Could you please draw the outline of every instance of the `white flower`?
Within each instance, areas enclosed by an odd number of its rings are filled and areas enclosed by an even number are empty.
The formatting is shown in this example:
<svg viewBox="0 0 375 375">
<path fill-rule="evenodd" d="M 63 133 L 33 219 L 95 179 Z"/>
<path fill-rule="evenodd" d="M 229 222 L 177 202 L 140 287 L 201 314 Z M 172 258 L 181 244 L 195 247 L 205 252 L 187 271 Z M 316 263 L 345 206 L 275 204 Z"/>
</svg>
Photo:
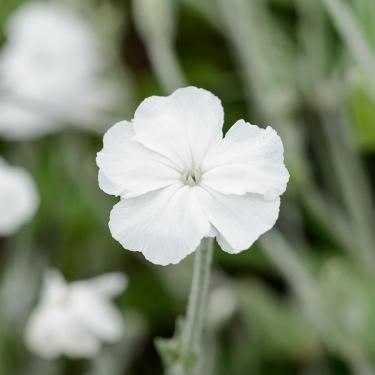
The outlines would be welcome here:
<svg viewBox="0 0 375 375">
<path fill-rule="evenodd" d="M 9 18 L 5 28 L 7 41 L 0 54 L 0 135 L 7 138 L 16 140 L 33 138 L 59 129 L 63 123 L 77 122 L 81 125 L 92 125 L 99 108 L 105 109 L 114 94 L 115 89 L 99 78 L 104 66 L 95 33 L 90 24 L 64 5 L 52 2 L 32 2 L 19 7 Z"/>
<path fill-rule="evenodd" d="M 104 148 L 96 155 L 99 168 L 99 185 L 106 193 L 120 196 L 121 200 L 112 210 L 109 225 L 113 237 L 129 250 L 141 251 L 147 259 L 154 263 L 164 265 L 178 262 L 197 248 L 202 238 L 215 236 L 221 247 L 229 253 L 237 253 L 250 247 L 256 239 L 274 225 L 279 213 L 280 196 L 285 190 L 289 175 L 283 163 L 283 146 L 280 138 L 272 128 L 262 129 L 241 120 L 235 123 L 223 138 L 222 130 L 224 114 L 220 100 L 208 91 L 192 87 L 177 90 L 168 97 L 150 97 L 140 104 L 131 123 L 125 121 L 118 123 L 108 130 L 104 137 Z"/>
<path fill-rule="evenodd" d="M 124 275 L 120 273 L 110 273 L 87 280 L 79 281 L 68 284 L 57 270 L 47 270 L 45 275 L 39 304 L 31 314 L 25 328 L 25 343 L 32 352 L 46 359 L 52 359 L 64 355 L 75 358 L 80 357 L 92 357 L 99 351 L 101 342 L 113 343 L 121 339 L 123 332 L 123 321 L 120 313 L 113 305 L 110 299 L 122 293 L 126 285 L 126 280 Z"/>
<path fill-rule="evenodd" d="M 8 165 L 1 157 L 0 159 L 0 236 L 10 235 L 16 232 L 19 228 L 22 225 L 32 218 L 39 204 L 39 198 L 36 187 L 32 178 L 25 170 L 19 167 L 15 167 Z"/>
<path fill-rule="evenodd" d="M 233 315 L 237 309 L 238 305 L 237 297 L 232 287 L 227 285 L 222 286 L 218 286 L 211 291 L 209 297 L 207 305 L 206 324 L 213 329 L 218 328 L 230 319 Z"/>
</svg>

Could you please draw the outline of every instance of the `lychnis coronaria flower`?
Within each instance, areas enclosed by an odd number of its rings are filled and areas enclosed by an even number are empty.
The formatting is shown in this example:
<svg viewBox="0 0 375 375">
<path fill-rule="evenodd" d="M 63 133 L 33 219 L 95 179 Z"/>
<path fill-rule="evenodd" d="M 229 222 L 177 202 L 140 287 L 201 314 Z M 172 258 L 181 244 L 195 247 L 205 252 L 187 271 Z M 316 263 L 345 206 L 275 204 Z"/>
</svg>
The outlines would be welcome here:
<svg viewBox="0 0 375 375">
<path fill-rule="evenodd" d="M 0 236 L 5 236 L 13 234 L 25 223 L 29 221 L 33 216 L 39 204 L 39 196 L 34 181 L 29 173 L 21 167 L 12 167 L 1 158 L 0 159 Z"/>
<path fill-rule="evenodd" d="M 39 303 L 30 316 L 25 328 L 25 342 L 29 349 L 36 354 L 47 359 L 52 359 L 62 355 L 73 357 L 93 357 L 99 350 L 102 342 L 115 342 L 122 338 L 123 332 L 123 321 L 120 313 L 112 303 L 111 299 L 120 294 L 126 286 L 126 280 L 124 275 L 120 273 L 109 273 L 91 279 L 67 283 L 58 270 L 47 270 L 44 276 L 44 280 Z"/>
<path fill-rule="evenodd" d="M 280 196 L 285 190 L 289 175 L 283 161 L 283 146 L 280 138 L 272 128 L 263 129 L 239 119 L 223 137 L 222 129 L 224 117 L 221 101 L 209 91 L 192 87 L 179 89 L 167 97 L 152 96 L 143 101 L 138 108 L 132 121 L 116 123 L 104 136 L 104 148 L 96 155 L 99 168 L 99 185 L 106 193 L 120 196 L 121 200 L 114 207 L 111 213 L 109 225 L 113 237 L 129 250 L 142 252 L 147 259 L 156 264 L 165 265 L 178 262 L 195 250 L 203 237 L 215 237 L 222 249 L 230 253 L 237 253 L 250 247 L 257 238 L 275 224 L 279 212 Z"/>
</svg>

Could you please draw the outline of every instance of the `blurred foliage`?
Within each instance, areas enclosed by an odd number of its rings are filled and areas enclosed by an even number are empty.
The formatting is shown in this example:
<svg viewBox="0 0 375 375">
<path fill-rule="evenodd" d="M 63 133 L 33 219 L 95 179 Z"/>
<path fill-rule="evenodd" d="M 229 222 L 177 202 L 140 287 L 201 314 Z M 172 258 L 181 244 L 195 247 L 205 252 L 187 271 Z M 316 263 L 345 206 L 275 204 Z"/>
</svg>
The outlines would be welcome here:
<svg viewBox="0 0 375 375">
<path fill-rule="evenodd" d="M 205 337 L 206 374 L 295 374 L 308 375 L 343 374 L 366 375 L 375 374 L 375 225 L 373 204 L 375 176 L 375 8 L 373 0 L 147 0 L 121 1 L 87 0 L 79 2 L 66 0 L 94 22 L 113 65 L 113 74 L 126 81 L 130 89 L 121 115 L 129 118 L 140 100 L 154 94 L 166 94 L 187 83 L 209 89 L 222 99 L 226 115 L 225 129 L 239 118 L 276 128 L 284 140 L 287 164 L 291 174 L 289 188 L 283 201 L 278 227 L 259 241 L 253 249 L 234 256 L 215 249 L 215 278 L 224 275 L 237 299 L 235 310 L 217 325 L 208 325 Z M 110 237 L 107 224 L 113 200 L 98 189 L 95 154 L 101 147 L 101 136 L 71 129 L 31 142 L 0 142 L 0 154 L 14 164 L 24 166 L 35 177 L 41 196 L 41 206 L 35 219 L 13 237 L 0 239 L 0 375 L 162 374 L 161 362 L 152 343 L 155 336 L 172 337 L 176 317 L 183 313 L 188 291 L 192 266 L 191 257 L 176 266 L 158 267 L 147 262 L 138 254 L 126 251 Z M 47 265 L 60 268 L 69 281 L 116 270 L 123 270 L 129 277 L 129 288 L 118 301 L 128 328 L 125 341 L 107 349 L 93 361 L 71 361 L 64 358 L 55 362 L 42 361 L 28 352 L 22 343 L 22 328 L 36 297 L 42 269 Z M 11 11 L 26 0 L 0 0 L 0 28 Z"/>
</svg>

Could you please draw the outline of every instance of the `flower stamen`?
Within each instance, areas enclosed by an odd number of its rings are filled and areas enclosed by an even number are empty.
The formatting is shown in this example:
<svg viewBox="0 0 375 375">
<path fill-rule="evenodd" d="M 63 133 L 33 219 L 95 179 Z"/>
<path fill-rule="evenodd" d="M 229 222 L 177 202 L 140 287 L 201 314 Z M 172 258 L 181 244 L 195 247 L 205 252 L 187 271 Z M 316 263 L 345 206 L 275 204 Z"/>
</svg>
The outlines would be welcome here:
<svg viewBox="0 0 375 375">
<path fill-rule="evenodd" d="M 194 170 L 188 170 L 183 173 L 182 178 L 183 183 L 187 185 L 192 186 L 198 185 L 201 179 L 201 174 L 200 170 L 196 169 L 192 169 Z"/>
</svg>

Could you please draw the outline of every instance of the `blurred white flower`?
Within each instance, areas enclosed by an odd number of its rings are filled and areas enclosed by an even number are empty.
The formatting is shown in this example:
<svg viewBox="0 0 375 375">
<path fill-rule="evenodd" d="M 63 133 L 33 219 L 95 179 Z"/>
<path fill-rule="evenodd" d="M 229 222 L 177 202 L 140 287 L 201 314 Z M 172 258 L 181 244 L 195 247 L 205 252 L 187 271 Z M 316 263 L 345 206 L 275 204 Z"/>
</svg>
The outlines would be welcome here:
<svg viewBox="0 0 375 375">
<path fill-rule="evenodd" d="M 121 314 L 112 303 L 111 299 L 120 294 L 126 286 L 126 277 L 120 273 L 109 273 L 92 279 L 67 283 L 58 270 L 46 270 L 39 303 L 29 318 L 25 328 L 25 343 L 32 352 L 46 359 L 54 359 L 61 355 L 65 355 L 74 358 L 93 357 L 99 350 L 102 342 L 112 343 L 120 340 L 123 334 L 123 322 Z"/>
<path fill-rule="evenodd" d="M 92 126 L 101 110 L 110 110 L 110 103 L 117 93 L 117 89 L 101 77 L 104 65 L 95 33 L 90 24 L 66 6 L 52 2 L 31 2 L 19 7 L 8 19 L 5 29 L 7 40 L 0 54 L 0 135 L 10 139 L 27 139 L 37 137 L 60 128 L 62 124 L 76 123 L 82 126 Z"/>
<path fill-rule="evenodd" d="M 22 168 L 10 166 L 1 158 L 0 159 L 0 236 L 10 235 L 16 232 L 19 228 L 22 225 L 32 218 L 39 204 L 39 196 L 34 181 L 27 171 Z"/>
<path fill-rule="evenodd" d="M 229 253 L 237 253 L 250 247 L 257 238 L 275 224 L 279 212 L 280 196 L 285 190 L 289 175 L 283 163 L 283 146 L 280 138 L 272 128 L 262 129 L 241 120 L 235 123 L 223 138 L 222 130 L 224 113 L 220 100 L 210 92 L 193 87 L 188 87 L 177 90 L 168 97 L 151 97 L 143 101 L 137 109 L 132 124 L 125 121 L 116 124 L 105 133 L 103 150 L 96 155 L 99 168 L 99 185 L 106 193 L 120 196 L 121 200 L 112 210 L 109 224 L 112 235 L 127 249 L 142 252 L 147 259 L 154 263 L 164 265 L 178 262 L 196 249 L 203 237 L 216 237 L 221 247 Z"/>
<path fill-rule="evenodd" d="M 209 296 L 207 307 L 206 320 L 206 325 L 212 328 L 217 328 L 224 324 L 232 317 L 236 310 L 238 304 L 235 292 L 232 287 L 228 285 L 218 286 L 212 290 Z"/>
</svg>

